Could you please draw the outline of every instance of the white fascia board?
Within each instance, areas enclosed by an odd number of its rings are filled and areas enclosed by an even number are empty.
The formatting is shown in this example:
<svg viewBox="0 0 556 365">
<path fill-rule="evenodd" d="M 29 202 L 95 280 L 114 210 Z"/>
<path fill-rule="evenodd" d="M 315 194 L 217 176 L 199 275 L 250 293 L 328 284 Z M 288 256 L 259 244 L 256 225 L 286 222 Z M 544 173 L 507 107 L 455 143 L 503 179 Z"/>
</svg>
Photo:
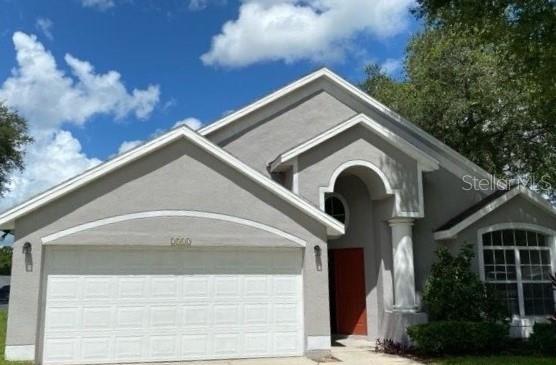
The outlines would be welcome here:
<svg viewBox="0 0 556 365">
<path fill-rule="evenodd" d="M 198 130 L 198 133 L 205 136 L 239 119 L 285 95 L 300 88 L 321 77 L 325 74 L 325 69 L 320 69 L 299 79 L 276 91 L 236 111 Z"/>
<path fill-rule="evenodd" d="M 88 183 L 117 169 L 178 139 L 184 137 L 223 162 L 229 165 L 237 171 L 258 183 L 276 195 L 326 226 L 328 234 L 332 236 L 344 235 L 345 231 L 344 225 L 285 188 L 246 165 L 219 147 L 186 126 L 181 126 L 151 141 L 87 171 L 32 198 L 0 215 L 0 229 L 12 228 L 16 219 Z"/>
<path fill-rule="evenodd" d="M 462 155 L 439 140 L 414 124 L 408 121 L 398 114 L 386 106 L 370 96 L 357 87 L 348 82 L 327 68 L 322 68 L 286 86 L 251 104 L 199 130 L 200 135 L 206 136 L 228 125 L 262 107 L 269 104 L 283 96 L 304 86 L 324 76 L 341 87 L 352 95 L 383 113 L 396 122 L 407 128 L 432 144 L 437 146 L 458 163 L 467 170 L 481 177 L 494 181 L 499 188 L 505 188 L 505 184 L 489 173 Z"/>
<path fill-rule="evenodd" d="M 301 154 L 309 150 L 347 130 L 355 126 L 361 125 L 402 151 L 412 158 L 416 159 L 422 167 L 423 171 L 433 171 L 439 169 L 439 162 L 435 159 L 406 140 L 390 131 L 390 130 L 363 114 L 359 114 L 354 117 L 332 128 L 278 156 L 274 161 L 270 163 L 270 171 L 278 170 L 292 161 Z"/>
<path fill-rule="evenodd" d="M 539 194 L 523 186 L 518 186 L 485 206 L 478 211 L 469 216 L 449 229 L 435 232 L 434 237 L 435 240 L 444 240 L 456 238 L 457 234 L 459 233 L 488 214 L 497 209 L 518 195 L 522 196 L 537 206 L 551 214 L 556 215 L 556 208 L 547 201 Z"/>
<path fill-rule="evenodd" d="M 96 166 L 47 190 L 0 214 L 0 229 L 12 229 L 14 226 L 15 219 L 27 214 L 43 205 L 60 197 L 98 178 L 103 176 L 112 171 L 133 161 L 142 156 L 152 152 L 182 136 L 179 128 L 169 132 L 112 159 Z"/>
<path fill-rule="evenodd" d="M 199 134 L 189 128 L 185 128 L 184 131 L 192 141 L 222 161 L 228 164 L 239 172 L 257 182 L 279 197 L 296 207 L 323 224 L 327 226 L 327 234 L 335 236 L 345 234 L 345 229 L 344 225 L 289 190 L 258 172 Z"/>
</svg>

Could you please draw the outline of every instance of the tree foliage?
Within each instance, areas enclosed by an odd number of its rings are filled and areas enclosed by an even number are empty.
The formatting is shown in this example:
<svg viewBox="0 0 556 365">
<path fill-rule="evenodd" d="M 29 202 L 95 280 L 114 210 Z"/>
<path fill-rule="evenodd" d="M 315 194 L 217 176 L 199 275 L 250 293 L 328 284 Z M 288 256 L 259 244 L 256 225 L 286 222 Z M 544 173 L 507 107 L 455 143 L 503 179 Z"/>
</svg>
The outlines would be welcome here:
<svg viewBox="0 0 556 365">
<path fill-rule="evenodd" d="M 536 0 L 524 2 L 508 1 L 419 0 L 415 13 L 426 21 L 424 30 L 413 37 L 408 45 L 405 62 L 405 79 L 397 80 L 385 75 L 375 64 L 367 67 L 367 77 L 362 86 L 368 93 L 392 108 L 493 174 L 521 182 L 553 194 L 556 187 L 556 84 L 556 2 Z"/>
<path fill-rule="evenodd" d="M 4 105 L 0 104 L 0 198 L 6 191 L 10 174 L 15 170 L 23 168 L 23 147 L 28 143 L 32 141 L 31 137 L 27 134 L 27 124 L 25 120 L 16 113 L 10 110 Z"/>
<path fill-rule="evenodd" d="M 503 305 L 495 293 L 483 284 L 477 274 L 471 271 L 471 264 L 473 257 L 473 249 L 471 245 L 465 245 L 457 256 L 452 256 L 446 247 L 440 247 L 437 251 L 437 261 L 432 265 L 431 272 L 424 287 L 423 300 L 431 321 L 480 321 L 485 320 L 494 322 L 504 319 L 505 315 Z"/>
<path fill-rule="evenodd" d="M 2 246 L 4 247 L 0 247 L 0 275 L 11 275 L 12 254 L 13 250 L 12 247 L 6 246 Z"/>
</svg>

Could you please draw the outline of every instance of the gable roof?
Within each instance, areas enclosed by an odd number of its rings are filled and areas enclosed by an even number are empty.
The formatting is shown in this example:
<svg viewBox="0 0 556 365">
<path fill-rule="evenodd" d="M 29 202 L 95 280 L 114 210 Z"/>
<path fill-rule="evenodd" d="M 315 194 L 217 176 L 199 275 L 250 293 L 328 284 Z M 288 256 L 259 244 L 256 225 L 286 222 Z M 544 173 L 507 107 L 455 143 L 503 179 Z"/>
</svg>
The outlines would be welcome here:
<svg viewBox="0 0 556 365">
<path fill-rule="evenodd" d="M 551 214 L 556 215 L 556 208 L 547 201 L 539 194 L 523 186 L 519 185 L 506 190 L 500 190 L 493 193 L 448 221 L 436 230 L 434 234 L 434 239 L 439 240 L 455 238 L 457 234 L 479 220 L 486 215 L 497 209 L 512 199 L 517 196 L 522 196 L 532 203 Z"/>
<path fill-rule="evenodd" d="M 345 232 L 344 225 L 339 222 L 300 197 L 253 169 L 194 131 L 185 126 L 180 126 L 146 143 L 82 173 L 0 214 L 0 229 L 9 229 L 13 228 L 15 220 L 99 178 L 167 145 L 179 139 L 184 138 L 219 160 L 227 164 L 240 173 L 263 187 L 275 195 L 327 227 L 327 233 L 331 235 L 340 235 Z"/>
<path fill-rule="evenodd" d="M 503 182 L 498 180 L 492 175 L 459 153 L 400 115 L 370 96 L 359 88 L 350 83 L 327 68 L 322 68 L 314 72 L 299 79 L 245 107 L 218 120 L 200 129 L 199 133 L 205 137 L 231 124 L 245 116 L 269 104 L 291 92 L 299 89 L 319 79 L 324 79 L 328 80 L 349 94 L 365 104 L 372 107 L 396 123 L 414 133 L 423 139 L 439 148 L 460 165 L 478 176 L 486 178 L 496 182 L 501 188 L 505 187 Z"/>
<path fill-rule="evenodd" d="M 438 161 L 425 152 L 416 147 L 405 139 L 394 133 L 366 115 L 359 114 L 329 129 L 309 140 L 279 155 L 275 160 L 270 163 L 270 170 L 274 171 L 290 164 L 292 160 L 301 154 L 331 139 L 341 133 L 349 129 L 359 125 L 364 127 L 418 161 L 422 166 L 424 171 L 432 171 L 438 169 Z"/>
</svg>

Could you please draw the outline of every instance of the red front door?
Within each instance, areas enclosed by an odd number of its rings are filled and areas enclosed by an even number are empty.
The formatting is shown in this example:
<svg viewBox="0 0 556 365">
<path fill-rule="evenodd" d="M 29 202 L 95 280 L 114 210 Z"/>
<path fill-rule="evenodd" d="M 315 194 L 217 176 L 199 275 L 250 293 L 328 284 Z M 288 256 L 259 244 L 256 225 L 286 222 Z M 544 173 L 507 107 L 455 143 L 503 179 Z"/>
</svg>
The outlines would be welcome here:
<svg viewBox="0 0 556 365">
<path fill-rule="evenodd" d="M 364 257 L 362 248 L 351 248 L 349 249 L 335 249 L 329 251 L 330 263 L 329 267 L 330 271 L 330 283 L 332 319 L 332 329 L 334 333 L 344 335 L 367 335 L 367 327 L 366 304 L 365 297 L 366 295 L 364 273 Z"/>
</svg>

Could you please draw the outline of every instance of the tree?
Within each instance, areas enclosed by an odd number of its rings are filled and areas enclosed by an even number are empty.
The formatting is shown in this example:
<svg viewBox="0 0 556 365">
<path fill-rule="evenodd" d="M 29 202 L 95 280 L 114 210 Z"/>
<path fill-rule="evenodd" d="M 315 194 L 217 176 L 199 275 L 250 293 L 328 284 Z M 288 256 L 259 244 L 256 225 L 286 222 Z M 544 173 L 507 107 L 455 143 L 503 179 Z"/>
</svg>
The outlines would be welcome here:
<svg viewBox="0 0 556 365">
<path fill-rule="evenodd" d="M 408 46 L 405 62 L 405 79 L 394 80 L 372 65 L 367 68 L 367 77 L 362 86 L 368 93 L 392 108 L 493 174 L 521 182 L 553 195 L 556 184 L 556 72 L 556 21 L 555 2 L 537 1 L 520 2 L 504 1 L 473 2 L 453 0 L 419 0 L 415 12 L 426 21 L 424 30 L 413 37 Z"/>
<path fill-rule="evenodd" d="M 9 178 L 10 174 L 15 170 L 19 170 L 23 169 L 23 150 L 24 146 L 33 140 L 27 133 L 27 124 L 25 120 L 15 112 L 10 110 L 4 105 L 0 104 L 0 197 L 4 195 L 8 188 Z"/>
<path fill-rule="evenodd" d="M 469 29 L 485 43 L 499 43 L 504 44 L 503 53 L 512 63 L 516 69 L 535 78 L 544 86 L 554 90 L 556 77 L 556 2 L 552 0 L 500 0 L 478 1 L 452 0 L 417 0 L 418 6 L 413 12 L 430 27 L 441 29 L 451 25 L 460 25 Z"/>
<path fill-rule="evenodd" d="M 423 295 L 423 300 L 431 321 L 480 321 L 485 320 L 495 322 L 504 319 L 505 315 L 502 303 L 495 293 L 483 284 L 477 274 L 471 271 L 471 264 L 473 257 L 473 249 L 471 245 L 464 245 L 457 256 L 452 256 L 446 247 L 437 248 L 437 261 L 432 265 L 430 274 L 425 284 Z"/>
<path fill-rule="evenodd" d="M 0 247 L 0 275 L 11 275 L 12 254 L 13 248 L 8 246 L 2 246 L 4 247 Z"/>
</svg>

